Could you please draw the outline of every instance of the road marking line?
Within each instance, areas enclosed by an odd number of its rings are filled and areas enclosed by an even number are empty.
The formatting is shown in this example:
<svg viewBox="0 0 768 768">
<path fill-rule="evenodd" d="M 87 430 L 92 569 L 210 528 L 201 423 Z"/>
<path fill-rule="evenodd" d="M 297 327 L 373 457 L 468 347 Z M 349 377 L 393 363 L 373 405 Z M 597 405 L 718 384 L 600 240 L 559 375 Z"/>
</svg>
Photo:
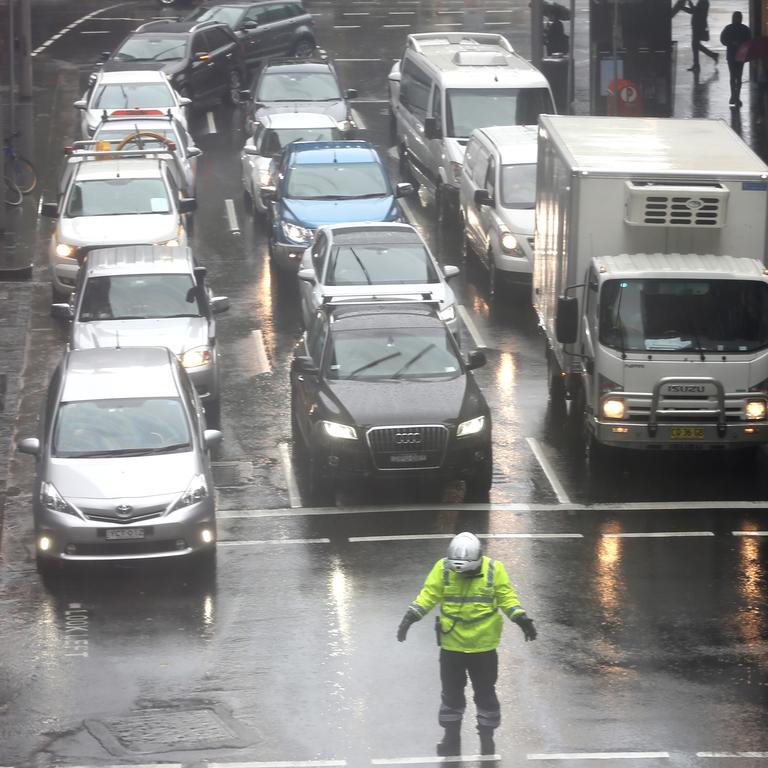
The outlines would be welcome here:
<svg viewBox="0 0 768 768">
<path fill-rule="evenodd" d="M 357 99 L 351 102 L 354 104 L 389 104 L 391 100 L 387 99 Z M 375 59 L 364 59 L 360 61 L 383 61 L 383 59 L 373 60 Z M 346 61 L 357 61 L 354 59 L 349 59 Z M 336 61 L 340 61 L 337 58 Z"/>
<path fill-rule="evenodd" d="M 501 21 L 503 22 L 484 22 L 484 26 L 509 26 L 511 22 L 505 21 Z"/>
<path fill-rule="evenodd" d="M 218 546 L 243 546 L 260 545 L 283 544 L 329 544 L 331 539 L 325 538 L 319 538 L 315 539 L 281 539 L 259 540 L 245 540 L 217 541 Z M 267 765 L 262 763 L 250 763 L 245 765 Z M 284 765 L 298 765 L 298 763 L 289 762 Z M 317 763 L 309 763 L 313 766 Z M 224 764 L 228 766 L 231 764 Z"/>
<path fill-rule="evenodd" d="M 391 11 L 390 10 L 389 15 L 416 15 L 416 12 L 412 11 Z"/>
<path fill-rule="evenodd" d="M 361 27 L 362 26 L 356 25 L 335 25 L 334 24 L 333 29 L 360 29 Z"/>
<path fill-rule="evenodd" d="M 263 334 L 261 330 L 253 330 L 251 333 L 254 341 L 255 349 L 254 353 L 256 360 L 256 365 L 254 371 L 254 375 L 258 375 L 271 372 L 271 366 L 267 354 L 263 338 Z"/>
<path fill-rule="evenodd" d="M 411 28 L 412 25 L 408 24 L 383 24 L 382 27 L 383 28 L 397 29 L 400 28 Z"/>
<path fill-rule="evenodd" d="M 367 126 L 358 111 L 353 108 L 351 110 L 353 118 L 359 129 L 366 130 Z"/>
<path fill-rule="evenodd" d="M 293 509 L 299 508 L 301 504 L 300 494 L 292 464 L 287 443 L 280 443 L 278 447 L 286 481 L 290 507 Z"/>
<path fill-rule="evenodd" d="M 334 58 L 334 62 L 379 62 L 385 60 L 378 58 Z M 353 103 L 359 103 L 359 99 L 357 101 Z M 364 104 L 369 102 L 363 101 Z"/>
<path fill-rule="evenodd" d="M 438 11 L 438 15 L 453 15 L 462 14 L 465 12 L 462 10 L 440 10 L 442 11 Z"/>
<path fill-rule="evenodd" d="M 131 768 L 182 768 L 183 764 L 181 763 L 176 763 L 168 762 L 166 763 L 154 763 L 134 764 L 130 764 Z M 106 765 L 101 768 L 126 768 L 126 764 L 114 764 L 112 765 Z M 71 766 L 71 768 L 94 768 L 92 764 L 91 766 Z"/>
<path fill-rule="evenodd" d="M 72 22 L 32 51 L 30 56 L 34 57 L 43 51 L 54 42 L 58 39 L 66 32 L 71 30 L 85 21 L 108 11 L 122 6 L 125 3 L 119 3 L 92 12 Z"/>
<path fill-rule="evenodd" d="M 474 322 L 466 309 L 462 304 L 457 305 L 458 312 L 477 349 L 486 349 L 487 347 L 478 330 Z"/>
<path fill-rule="evenodd" d="M 499 9 L 491 10 L 493 9 L 489 9 L 485 11 L 488 14 L 511 14 L 514 12 L 513 11 L 505 9 Z"/>
<path fill-rule="evenodd" d="M 225 762 L 221 763 L 211 762 L 207 764 L 208 768 L 341 768 L 347 765 L 346 760 L 307 760 L 305 761 L 286 761 L 250 762 Z"/>
<path fill-rule="evenodd" d="M 463 25 L 460 23 L 437 23 L 433 26 L 438 27 L 459 27 Z"/>
<path fill-rule="evenodd" d="M 224 200 L 229 227 L 231 233 L 239 233 L 240 231 L 234 201 L 228 198 Z"/>
<path fill-rule="evenodd" d="M 590 760 L 613 759 L 657 759 L 661 758 L 668 759 L 670 756 L 668 752 L 599 752 L 595 753 L 554 753 L 550 754 L 542 753 L 535 753 L 526 755 L 528 760 Z"/>
<path fill-rule="evenodd" d="M 565 504 L 569 504 L 570 500 L 555 471 L 551 464 L 544 454 L 539 443 L 535 438 L 527 437 L 526 440 L 552 488 L 559 502 Z"/>
<path fill-rule="evenodd" d="M 732 531 L 732 535 L 735 536 L 748 537 L 752 536 L 761 537 L 768 536 L 768 531 Z"/>
<path fill-rule="evenodd" d="M 674 532 L 648 532 L 644 533 L 638 532 L 612 533 L 604 533 L 600 535 L 605 538 L 667 538 L 690 537 L 715 537 L 714 533 L 710 531 L 680 531 Z"/>
<path fill-rule="evenodd" d="M 410 535 L 372 536 L 349 537 L 348 542 L 353 543 L 409 541 L 451 539 L 455 534 L 414 534 Z M 580 539 L 584 538 L 583 534 L 573 533 L 496 533 L 494 534 L 476 534 L 481 539 L 497 539 L 502 540 L 525 539 L 556 539 L 560 538 L 571 539 Z"/>
<path fill-rule="evenodd" d="M 217 129 L 215 121 L 215 117 L 212 111 L 208 111 L 206 114 L 206 121 L 207 131 L 209 134 L 213 134 L 217 133 Z"/>
<path fill-rule="evenodd" d="M 365 11 L 367 12 L 345 12 L 341 15 L 346 16 L 369 16 L 370 12 Z"/>
<path fill-rule="evenodd" d="M 697 752 L 695 757 L 708 758 L 754 758 L 763 759 L 768 758 L 768 752 Z"/>
<path fill-rule="evenodd" d="M 495 762 L 501 759 L 500 755 L 495 754 L 491 755 L 463 755 L 440 757 L 431 756 L 427 757 L 381 758 L 371 759 L 372 765 L 403 765 L 426 764 L 436 764 L 468 762 Z"/>
<path fill-rule="evenodd" d="M 106 30 L 81 30 L 79 34 L 93 35 L 110 34 L 110 31 Z"/>
</svg>

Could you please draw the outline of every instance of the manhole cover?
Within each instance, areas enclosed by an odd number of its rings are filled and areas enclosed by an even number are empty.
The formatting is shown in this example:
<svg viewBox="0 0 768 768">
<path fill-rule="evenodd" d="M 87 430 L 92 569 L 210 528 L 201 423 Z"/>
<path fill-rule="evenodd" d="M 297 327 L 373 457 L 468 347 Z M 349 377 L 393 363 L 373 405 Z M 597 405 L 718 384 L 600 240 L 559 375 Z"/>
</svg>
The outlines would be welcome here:
<svg viewBox="0 0 768 768">
<path fill-rule="evenodd" d="M 247 733 L 246 729 L 218 706 L 214 705 L 209 707 L 190 709 L 183 709 L 162 707 L 139 710 L 120 718 L 85 721 L 86 728 L 113 754 L 145 754 L 206 749 L 244 747 L 252 742 Z"/>
<path fill-rule="evenodd" d="M 216 487 L 221 488 L 227 488 L 248 485 L 254 481 L 254 463 L 251 461 L 231 461 L 229 462 L 217 462 L 212 464 L 212 470 Z"/>
</svg>

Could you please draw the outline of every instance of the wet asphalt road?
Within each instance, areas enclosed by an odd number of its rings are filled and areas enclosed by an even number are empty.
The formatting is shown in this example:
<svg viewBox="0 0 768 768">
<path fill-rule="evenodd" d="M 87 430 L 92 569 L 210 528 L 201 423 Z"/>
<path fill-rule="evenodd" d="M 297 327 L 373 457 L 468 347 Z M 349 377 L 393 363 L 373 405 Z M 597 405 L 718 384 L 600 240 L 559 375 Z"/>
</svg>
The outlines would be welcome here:
<svg viewBox="0 0 768 768">
<path fill-rule="evenodd" d="M 232 308 L 218 323 L 226 371 L 222 421 L 225 442 L 214 458 L 220 519 L 219 568 L 214 583 L 204 583 L 174 567 L 88 569 L 54 585 L 42 585 L 34 571 L 29 510 L 32 462 L 11 455 L 5 501 L 0 632 L 4 648 L 0 670 L 0 766 L 156 764 L 350 765 L 423 763 L 434 751 L 439 688 L 431 617 L 413 628 L 405 646 L 393 640 L 399 618 L 452 534 L 467 528 L 488 535 L 489 553 L 505 562 L 541 632 L 538 642 L 526 645 L 515 626 L 505 628 L 499 686 L 504 722 L 496 740 L 501 764 L 661 766 L 765 764 L 768 663 L 766 587 L 766 455 L 750 466 L 731 456 L 627 457 L 605 474 L 591 475 L 562 421 L 547 406 L 543 341 L 523 293 L 490 302 L 485 273 L 473 263 L 461 264 L 456 233 L 438 231 L 430 197 L 412 198 L 406 212 L 430 241 L 441 262 L 463 266 L 455 286 L 468 319 L 461 344 L 486 348 L 489 364 L 476 374 L 495 415 L 492 506 L 464 505 L 461 485 L 358 487 L 339 492 L 334 510 L 312 510 L 303 506 L 304 471 L 291 454 L 287 370 L 299 323 L 296 286 L 277 282 L 267 263 L 265 230 L 243 208 L 238 153 L 244 139 L 239 111 L 214 106 L 199 111 L 191 128 L 202 150 L 195 246 L 216 293 L 230 296 Z M 35 154 L 44 192 L 56 189 L 61 145 L 74 134 L 72 105 L 101 50 L 109 50 L 139 21 L 158 14 L 150 2 L 48 2 L 36 14 Z M 317 18 L 317 40 L 335 57 L 343 87 L 357 87 L 356 114 L 398 178 L 386 117 L 386 75 L 408 32 L 443 29 L 467 19 L 463 3 L 395 0 L 390 3 L 305 1 Z M 45 253 L 51 226 L 26 203 L 25 245 L 35 257 L 35 280 L 23 286 L 31 304 L 25 363 L 17 406 L 17 434 L 31 435 L 50 371 L 67 331 L 48 317 Z M 524 54 L 528 49 L 527 2 L 483 4 L 488 29 L 504 31 Z M 465 725 L 465 754 L 477 752 L 470 707 Z M 49 43 L 61 30 L 98 10 Z"/>
</svg>

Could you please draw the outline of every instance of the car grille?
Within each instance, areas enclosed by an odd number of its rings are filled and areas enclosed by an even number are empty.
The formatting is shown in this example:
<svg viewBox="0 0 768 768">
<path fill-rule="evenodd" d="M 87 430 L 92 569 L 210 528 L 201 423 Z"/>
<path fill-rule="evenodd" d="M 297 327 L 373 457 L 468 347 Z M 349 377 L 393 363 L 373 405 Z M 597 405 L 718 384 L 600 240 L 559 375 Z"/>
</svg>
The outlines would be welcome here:
<svg viewBox="0 0 768 768">
<path fill-rule="evenodd" d="M 167 505 L 154 505 L 149 507 L 136 508 L 124 515 L 119 515 L 115 507 L 107 508 L 95 508 L 79 507 L 80 510 L 87 519 L 95 522 L 103 522 L 123 524 L 132 523 L 139 521 L 151 519 L 163 515 L 167 509 Z"/>
<path fill-rule="evenodd" d="M 376 468 L 383 470 L 409 470 L 439 468 L 443 463 L 448 440 L 448 429 L 442 425 L 409 425 L 403 426 L 373 427 L 367 431 L 366 436 L 369 449 Z"/>
<path fill-rule="evenodd" d="M 691 422 L 718 423 L 720 413 L 717 398 L 709 396 L 700 397 L 664 395 L 659 400 L 656 413 L 658 423 L 680 423 Z M 645 423 L 650 420 L 651 410 L 651 398 L 646 395 L 636 395 L 628 392 L 624 397 L 627 410 L 626 420 Z M 731 396 L 726 395 L 724 401 L 725 422 L 735 423 L 744 421 L 744 394 Z"/>
<path fill-rule="evenodd" d="M 143 555 L 160 555 L 178 552 L 179 548 L 175 540 L 144 540 L 140 541 L 133 541 L 107 542 L 103 541 L 96 543 L 77 544 L 72 554 L 81 557 L 102 557 L 112 555 L 116 556 Z"/>
</svg>

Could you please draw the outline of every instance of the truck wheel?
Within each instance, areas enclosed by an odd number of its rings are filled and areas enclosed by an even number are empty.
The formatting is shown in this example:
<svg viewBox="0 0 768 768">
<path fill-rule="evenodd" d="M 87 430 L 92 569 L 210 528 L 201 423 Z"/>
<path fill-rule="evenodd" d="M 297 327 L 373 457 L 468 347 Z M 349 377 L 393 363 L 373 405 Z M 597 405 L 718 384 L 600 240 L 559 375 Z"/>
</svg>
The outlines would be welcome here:
<svg viewBox="0 0 768 768">
<path fill-rule="evenodd" d="M 565 386 L 563 377 L 560 374 L 560 370 L 555 360 L 551 350 L 547 349 L 546 354 L 550 404 L 553 410 L 561 414 L 565 414 L 566 410 Z"/>
</svg>

